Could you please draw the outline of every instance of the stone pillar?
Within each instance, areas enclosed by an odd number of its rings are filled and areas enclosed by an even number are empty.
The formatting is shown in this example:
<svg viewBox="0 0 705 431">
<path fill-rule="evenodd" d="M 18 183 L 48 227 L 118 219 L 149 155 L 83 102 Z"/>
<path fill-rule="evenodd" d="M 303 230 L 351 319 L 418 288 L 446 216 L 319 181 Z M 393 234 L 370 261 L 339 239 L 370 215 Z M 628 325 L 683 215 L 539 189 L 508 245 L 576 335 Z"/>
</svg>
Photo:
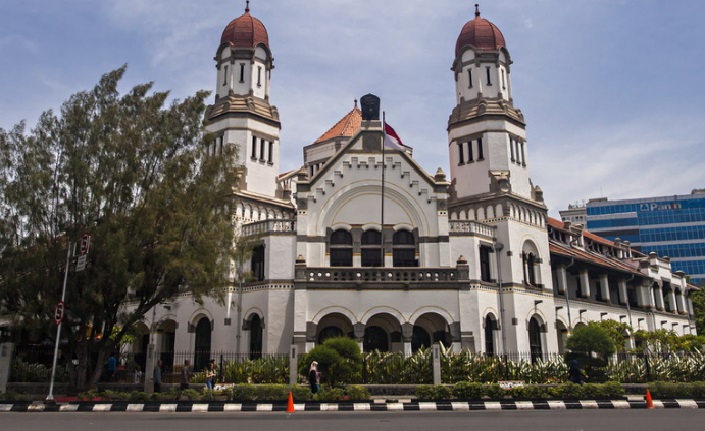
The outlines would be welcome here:
<svg viewBox="0 0 705 431">
<path fill-rule="evenodd" d="M 434 343 L 432 352 L 433 368 L 433 380 L 434 384 L 442 384 L 441 373 L 441 366 L 440 351 L 440 347 L 438 343 Z"/>
<path fill-rule="evenodd" d="M 413 334 L 413 325 L 408 322 L 401 325 L 402 333 L 402 337 L 404 353 L 405 356 L 408 357 L 412 355 L 412 349 L 411 342 Z"/>
<path fill-rule="evenodd" d="M 683 292 L 683 288 L 682 287 L 676 295 L 676 301 L 677 309 L 678 313 L 683 315 L 687 314 L 685 299 Z"/>
<path fill-rule="evenodd" d="M 589 275 L 587 270 L 582 270 L 580 273 L 580 279 L 582 294 L 581 296 L 584 298 L 588 298 L 591 296 L 591 292 Z"/>
<path fill-rule="evenodd" d="M 664 311 L 665 307 L 664 306 L 663 295 L 662 284 L 660 283 L 656 283 L 656 287 L 652 289 L 652 293 L 654 296 L 656 308 L 659 310 Z"/>
<path fill-rule="evenodd" d="M 601 274 L 600 277 L 600 283 L 601 293 L 603 301 L 608 302 L 606 303 L 611 303 L 610 294 L 608 275 L 606 274 Z"/>
<path fill-rule="evenodd" d="M 628 302 L 628 298 L 626 280 L 622 279 L 621 278 L 618 282 L 619 304 L 622 305 L 626 305 Z"/>
<path fill-rule="evenodd" d="M 669 311 L 670 311 L 677 314 L 678 310 L 676 302 L 675 289 L 673 285 L 672 285 L 670 286 L 669 287 L 668 295 L 669 303 Z"/>
<path fill-rule="evenodd" d="M 296 345 L 293 343 L 290 347 L 290 355 L 289 360 L 290 364 L 290 369 L 289 384 L 294 385 L 298 383 L 298 371 L 297 354 L 298 350 Z"/>
<path fill-rule="evenodd" d="M 0 394 L 6 393 L 7 386 L 11 369 L 11 364 L 13 356 L 14 344 L 9 342 L 0 344 Z"/>
<path fill-rule="evenodd" d="M 564 294 L 566 293 L 567 285 L 567 279 L 566 270 L 565 266 L 562 265 L 557 267 L 557 283 L 558 293 L 560 294 Z"/>
</svg>

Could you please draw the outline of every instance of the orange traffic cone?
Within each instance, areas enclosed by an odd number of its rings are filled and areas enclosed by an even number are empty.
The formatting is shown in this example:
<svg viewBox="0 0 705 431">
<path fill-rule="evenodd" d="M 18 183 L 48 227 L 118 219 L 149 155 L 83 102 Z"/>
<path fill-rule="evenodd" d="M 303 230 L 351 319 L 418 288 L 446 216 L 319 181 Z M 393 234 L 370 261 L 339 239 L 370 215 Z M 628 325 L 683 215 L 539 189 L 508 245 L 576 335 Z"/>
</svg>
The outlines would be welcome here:
<svg viewBox="0 0 705 431">
<path fill-rule="evenodd" d="M 653 409 L 654 407 L 653 401 L 650 392 L 648 388 L 646 391 L 646 398 L 645 396 L 646 402 L 646 408 L 649 409 Z"/>
<path fill-rule="evenodd" d="M 289 394 L 287 407 L 286 412 L 292 413 L 290 412 L 295 412 L 295 408 L 294 406 L 292 393 L 290 390 Z"/>
</svg>

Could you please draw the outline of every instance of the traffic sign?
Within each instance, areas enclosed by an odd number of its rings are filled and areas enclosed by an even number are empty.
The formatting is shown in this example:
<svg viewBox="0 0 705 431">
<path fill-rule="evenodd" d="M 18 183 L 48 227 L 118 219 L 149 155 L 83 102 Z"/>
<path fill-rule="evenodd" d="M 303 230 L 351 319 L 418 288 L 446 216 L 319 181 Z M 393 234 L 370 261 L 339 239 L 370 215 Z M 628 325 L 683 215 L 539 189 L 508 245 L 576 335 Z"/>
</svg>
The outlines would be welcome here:
<svg viewBox="0 0 705 431">
<path fill-rule="evenodd" d="M 59 301 L 56 306 L 54 312 L 54 320 L 57 325 L 61 323 L 63 320 L 64 316 L 65 306 L 63 301 Z"/>
<path fill-rule="evenodd" d="M 90 236 L 86 231 L 82 236 L 80 242 L 80 248 L 79 246 L 80 255 L 82 256 L 87 254 L 89 250 L 91 237 Z"/>
</svg>

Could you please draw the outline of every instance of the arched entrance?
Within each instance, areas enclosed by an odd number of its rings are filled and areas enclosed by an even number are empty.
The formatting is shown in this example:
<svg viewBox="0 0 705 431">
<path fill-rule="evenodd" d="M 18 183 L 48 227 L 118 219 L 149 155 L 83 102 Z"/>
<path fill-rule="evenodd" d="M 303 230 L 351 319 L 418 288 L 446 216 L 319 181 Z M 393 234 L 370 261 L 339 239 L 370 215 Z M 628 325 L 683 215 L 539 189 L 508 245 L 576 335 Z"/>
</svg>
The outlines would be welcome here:
<svg viewBox="0 0 705 431">
<path fill-rule="evenodd" d="M 250 359 L 257 359 L 262 357 L 263 329 L 262 321 L 259 315 L 253 314 L 250 320 L 250 341 L 249 345 Z"/>
<path fill-rule="evenodd" d="M 543 357 L 543 353 L 541 335 L 541 326 L 539 320 L 534 315 L 531 319 L 529 323 L 529 341 L 530 347 L 532 364 Z"/>
<path fill-rule="evenodd" d="M 207 366 L 210 359 L 211 349 L 211 321 L 206 317 L 201 317 L 198 321 L 195 330 L 195 347 L 194 370 L 199 371 L 203 370 Z"/>
<path fill-rule="evenodd" d="M 489 356 L 493 356 L 497 354 L 497 350 L 496 346 L 495 335 L 497 332 L 497 321 L 492 314 L 488 314 L 485 318 L 484 327 L 485 348 L 484 351 L 485 355 Z"/>
</svg>

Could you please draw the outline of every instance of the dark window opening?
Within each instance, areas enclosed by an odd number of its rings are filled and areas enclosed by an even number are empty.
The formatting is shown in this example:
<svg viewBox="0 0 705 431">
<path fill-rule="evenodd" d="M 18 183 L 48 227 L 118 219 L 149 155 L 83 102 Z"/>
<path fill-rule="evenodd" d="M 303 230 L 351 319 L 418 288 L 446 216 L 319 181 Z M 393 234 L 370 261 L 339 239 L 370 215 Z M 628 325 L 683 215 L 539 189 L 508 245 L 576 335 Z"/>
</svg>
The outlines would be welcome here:
<svg viewBox="0 0 705 431">
<path fill-rule="evenodd" d="M 261 85 L 261 77 L 262 67 L 260 66 L 258 66 L 258 73 L 257 86 L 260 87 Z"/>
<path fill-rule="evenodd" d="M 384 352 L 389 351 L 389 338 L 385 330 L 380 327 L 376 326 L 366 327 L 363 340 L 363 351 L 368 352 L 375 350 Z"/>
<path fill-rule="evenodd" d="M 464 159 L 464 153 L 463 144 L 462 142 L 458 142 L 458 150 L 459 160 L 459 164 L 464 164 L 465 160 Z"/>
<path fill-rule="evenodd" d="M 265 249 L 264 245 L 259 245 L 254 248 L 252 253 L 251 262 L 251 269 L 253 277 L 258 281 L 263 281 L 265 278 Z"/>
<path fill-rule="evenodd" d="M 490 263 L 491 249 L 489 246 L 481 245 L 480 248 L 480 257 L 481 281 L 491 282 L 491 267 Z"/>
<path fill-rule="evenodd" d="M 534 363 L 538 360 L 542 359 L 541 327 L 538 321 L 535 317 L 532 317 L 529 324 L 529 337 L 532 363 Z"/>
<path fill-rule="evenodd" d="M 468 70 L 468 79 L 469 83 L 468 88 L 473 88 L 472 74 L 472 70 L 470 67 Z"/>
<path fill-rule="evenodd" d="M 485 319 L 485 326 L 484 330 L 485 340 L 485 354 L 488 356 L 494 356 L 495 353 L 494 332 L 497 328 L 496 327 L 496 321 L 488 314 Z"/>
<path fill-rule="evenodd" d="M 468 155 L 467 160 L 468 162 L 472 162 L 473 160 L 473 152 L 472 141 L 470 141 L 467 143 Z"/>
<path fill-rule="evenodd" d="M 514 146 L 515 144 L 513 139 L 511 137 L 510 140 L 510 158 L 512 162 L 514 162 L 516 161 L 515 157 L 515 153 Z"/>
<path fill-rule="evenodd" d="M 423 328 L 419 326 L 415 326 L 413 327 L 411 344 L 412 352 L 415 352 L 422 348 L 428 348 L 432 346 L 431 338 L 430 334 Z"/>
<path fill-rule="evenodd" d="M 416 248 L 415 239 L 412 233 L 406 230 L 400 230 L 395 232 L 393 238 L 393 267 L 418 267 L 418 262 L 415 256 Z"/>
<path fill-rule="evenodd" d="M 268 163 L 273 163 L 273 147 L 274 143 L 271 141 L 269 141 L 268 144 Z"/>
<path fill-rule="evenodd" d="M 239 81 L 240 83 L 244 83 L 244 79 L 245 63 L 240 63 L 240 77 Z"/>
<path fill-rule="evenodd" d="M 250 323 L 250 356 L 249 356 L 251 360 L 258 359 L 262 358 L 262 341 L 263 327 L 261 319 L 258 314 L 252 316 Z"/>
<path fill-rule="evenodd" d="M 478 138 L 477 143 L 477 148 L 478 156 L 477 160 L 483 160 L 484 158 L 484 154 L 482 138 Z"/>
<path fill-rule="evenodd" d="M 368 230 L 363 233 L 361 240 L 361 265 L 364 267 L 379 267 L 383 266 L 382 254 L 381 233 L 375 230 Z"/>
<path fill-rule="evenodd" d="M 224 73 L 223 74 L 223 84 L 221 85 L 225 85 L 227 84 L 227 80 L 228 76 L 229 66 L 227 65 L 225 65 L 223 69 Z"/>
<path fill-rule="evenodd" d="M 260 161 L 264 161 L 265 159 L 265 149 L 266 141 L 263 139 L 261 139 L 260 142 L 260 150 L 259 159 Z"/>
<path fill-rule="evenodd" d="M 487 80 L 486 84 L 489 86 L 493 85 L 492 84 L 491 79 L 491 71 L 489 66 L 487 67 L 486 68 L 486 76 Z"/>
<path fill-rule="evenodd" d="M 342 229 L 338 229 L 332 233 L 330 243 L 331 267 L 352 267 L 353 263 L 352 235 L 346 230 Z"/>
<path fill-rule="evenodd" d="M 252 136 L 251 154 L 251 158 L 254 159 L 256 159 L 257 146 L 257 138 L 256 136 Z"/>
<path fill-rule="evenodd" d="M 522 253 L 524 283 L 533 286 L 537 286 L 536 279 L 536 269 L 537 261 L 536 256 L 532 253 Z"/>
<path fill-rule="evenodd" d="M 506 89 L 505 74 L 505 73 L 504 69 L 501 70 L 502 84 L 502 89 Z"/>
</svg>

